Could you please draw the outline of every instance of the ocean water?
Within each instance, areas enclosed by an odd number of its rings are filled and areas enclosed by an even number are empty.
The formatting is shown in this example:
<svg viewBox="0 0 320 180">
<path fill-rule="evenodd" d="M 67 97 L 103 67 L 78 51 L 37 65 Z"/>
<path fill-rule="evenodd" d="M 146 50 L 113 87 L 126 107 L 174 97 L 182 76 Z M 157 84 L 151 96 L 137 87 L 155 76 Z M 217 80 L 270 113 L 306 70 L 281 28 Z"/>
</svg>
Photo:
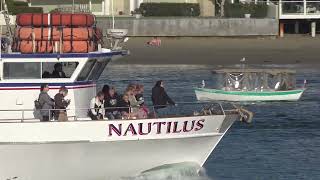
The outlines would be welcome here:
<svg viewBox="0 0 320 180">
<path fill-rule="evenodd" d="M 129 177 L 130 180 L 174 180 L 178 179 L 191 180 L 201 180 L 205 179 L 218 180 L 240 179 L 247 180 L 260 180 L 299 179 L 316 180 L 320 179 L 320 72 L 316 69 L 306 67 L 292 66 L 287 66 L 298 70 L 298 81 L 301 85 L 304 79 L 308 79 L 308 88 L 300 101 L 296 102 L 286 102 L 254 103 L 246 104 L 245 107 L 255 113 L 254 119 L 253 123 L 248 125 L 237 122 L 231 128 L 211 155 L 204 166 L 200 176 L 194 172 L 196 166 L 184 165 L 174 166 L 155 171 L 151 171 L 139 177 Z M 98 85 L 108 84 L 116 87 L 119 93 L 122 93 L 128 83 L 140 83 L 145 85 L 145 98 L 150 102 L 151 89 L 156 81 L 161 79 L 165 81 L 165 85 L 168 93 L 176 102 L 196 102 L 196 97 L 192 88 L 200 85 L 203 79 L 209 84 L 214 82 L 210 72 L 215 66 L 177 65 L 128 65 L 110 64 L 99 81 Z"/>
</svg>

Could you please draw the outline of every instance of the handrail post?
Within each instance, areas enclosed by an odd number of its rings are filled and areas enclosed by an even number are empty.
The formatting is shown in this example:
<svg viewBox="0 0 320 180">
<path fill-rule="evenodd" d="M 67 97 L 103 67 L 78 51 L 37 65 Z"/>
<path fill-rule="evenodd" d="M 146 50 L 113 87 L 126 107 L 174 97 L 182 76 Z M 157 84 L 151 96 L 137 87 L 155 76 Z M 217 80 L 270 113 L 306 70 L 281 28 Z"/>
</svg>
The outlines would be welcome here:
<svg viewBox="0 0 320 180">
<path fill-rule="evenodd" d="M 279 19 L 281 19 L 282 13 L 282 0 L 279 1 L 279 7 L 278 5 L 279 11 Z"/>
<path fill-rule="evenodd" d="M 155 110 L 155 106 L 152 106 L 154 115 L 154 118 L 157 118 L 157 115 Z"/>
<path fill-rule="evenodd" d="M 24 110 L 22 110 L 22 117 L 21 122 L 24 122 Z"/>
<path fill-rule="evenodd" d="M 307 15 L 307 1 L 305 0 L 303 0 L 303 9 L 304 13 L 302 14 Z"/>
<path fill-rule="evenodd" d="M 221 103 L 218 103 L 223 113 L 224 116 L 225 114 L 226 116 L 225 111 Z"/>
<path fill-rule="evenodd" d="M 49 121 L 51 121 L 51 109 L 49 109 Z"/>
</svg>

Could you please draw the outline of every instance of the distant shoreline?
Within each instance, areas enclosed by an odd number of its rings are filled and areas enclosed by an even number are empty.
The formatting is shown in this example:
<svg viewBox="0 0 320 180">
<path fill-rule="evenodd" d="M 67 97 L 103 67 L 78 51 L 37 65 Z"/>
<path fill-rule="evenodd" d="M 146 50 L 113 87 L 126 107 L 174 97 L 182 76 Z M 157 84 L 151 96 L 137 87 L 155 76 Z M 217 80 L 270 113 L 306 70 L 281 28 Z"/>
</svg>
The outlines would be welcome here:
<svg viewBox="0 0 320 180">
<path fill-rule="evenodd" d="M 136 64 L 183 64 L 216 65 L 222 65 L 239 64 L 242 57 L 246 57 L 246 64 L 315 64 L 320 65 L 320 37 L 312 38 L 309 36 L 288 36 L 284 38 L 256 37 L 258 38 L 242 38 L 201 37 L 194 38 L 192 37 L 166 38 L 161 38 L 162 42 L 161 47 L 152 47 L 146 44 L 152 38 L 140 37 L 130 38 L 125 47 L 130 50 L 131 54 L 115 63 Z"/>
</svg>

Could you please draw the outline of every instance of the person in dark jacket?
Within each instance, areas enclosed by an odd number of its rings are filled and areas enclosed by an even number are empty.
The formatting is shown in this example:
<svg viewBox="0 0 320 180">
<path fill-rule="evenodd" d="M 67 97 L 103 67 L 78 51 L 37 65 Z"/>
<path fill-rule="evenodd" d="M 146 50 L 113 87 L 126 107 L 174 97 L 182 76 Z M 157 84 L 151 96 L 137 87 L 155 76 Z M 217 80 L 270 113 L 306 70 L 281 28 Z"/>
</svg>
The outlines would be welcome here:
<svg viewBox="0 0 320 180">
<path fill-rule="evenodd" d="M 152 89 L 152 100 L 154 108 L 154 117 L 161 116 L 165 116 L 168 114 L 168 110 L 164 108 L 167 107 L 169 105 L 175 105 L 175 103 L 167 94 L 164 88 L 164 83 L 162 80 L 158 80 L 155 85 Z"/>
<path fill-rule="evenodd" d="M 110 120 L 117 119 L 121 119 L 121 114 L 118 107 L 120 107 L 121 96 L 120 98 L 117 93 L 115 88 L 114 87 L 110 87 L 108 92 L 105 98 L 104 105 L 105 109 L 106 108 L 105 112 L 106 112 L 105 116 Z"/>
<path fill-rule="evenodd" d="M 56 63 L 54 66 L 54 70 L 51 75 L 51 78 L 66 78 L 66 76 L 64 72 L 63 73 L 62 64 L 60 63 Z"/>
<path fill-rule="evenodd" d="M 106 99 L 107 95 L 108 97 L 110 86 L 106 84 L 105 84 L 102 89 L 102 91 L 104 94 L 105 99 Z"/>
<path fill-rule="evenodd" d="M 175 105 L 175 103 L 167 94 L 164 88 L 164 82 L 162 80 L 158 80 L 155 85 L 152 89 L 152 101 L 155 108 L 156 109 L 164 108 L 168 105 Z"/>
<path fill-rule="evenodd" d="M 55 109 L 58 109 L 55 112 L 55 119 L 59 121 L 67 121 L 68 119 L 66 109 L 69 104 L 70 104 L 70 100 L 65 100 L 64 98 L 67 96 L 68 92 L 67 88 L 63 86 L 59 89 L 59 93 L 56 94 L 54 98 L 55 104 Z"/>
<path fill-rule="evenodd" d="M 42 84 L 40 88 L 40 92 L 38 100 L 41 107 L 40 113 L 42 117 L 40 120 L 40 121 L 47 122 L 50 120 L 51 115 L 53 111 L 49 111 L 53 109 L 54 105 L 54 101 L 48 94 L 49 88 L 48 84 Z"/>
</svg>

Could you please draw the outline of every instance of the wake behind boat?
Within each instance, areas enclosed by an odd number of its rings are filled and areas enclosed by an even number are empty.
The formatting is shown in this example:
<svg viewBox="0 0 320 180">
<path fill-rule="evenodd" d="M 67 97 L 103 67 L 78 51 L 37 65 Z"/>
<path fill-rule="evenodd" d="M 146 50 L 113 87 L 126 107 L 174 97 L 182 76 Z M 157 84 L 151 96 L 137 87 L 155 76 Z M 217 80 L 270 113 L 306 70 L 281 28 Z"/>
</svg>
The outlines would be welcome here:
<svg viewBox="0 0 320 180">
<path fill-rule="evenodd" d="M 200 88 L 195 88 L 195 92 L 198 100 L 203 101 L 209 100 L 232 101 L 295 101 L 299 100 L 305 90 L 305 86 L 299 89 L 296 85 L 295 71 L 287 69 L 253 69 L 247 68 L 237 69 L 221 69 L 211 72 L 215 75 L 219 76 L 217 82 L 220 87 L 216 88 L 209 88 L 204 85 Z"/>
</svg>

